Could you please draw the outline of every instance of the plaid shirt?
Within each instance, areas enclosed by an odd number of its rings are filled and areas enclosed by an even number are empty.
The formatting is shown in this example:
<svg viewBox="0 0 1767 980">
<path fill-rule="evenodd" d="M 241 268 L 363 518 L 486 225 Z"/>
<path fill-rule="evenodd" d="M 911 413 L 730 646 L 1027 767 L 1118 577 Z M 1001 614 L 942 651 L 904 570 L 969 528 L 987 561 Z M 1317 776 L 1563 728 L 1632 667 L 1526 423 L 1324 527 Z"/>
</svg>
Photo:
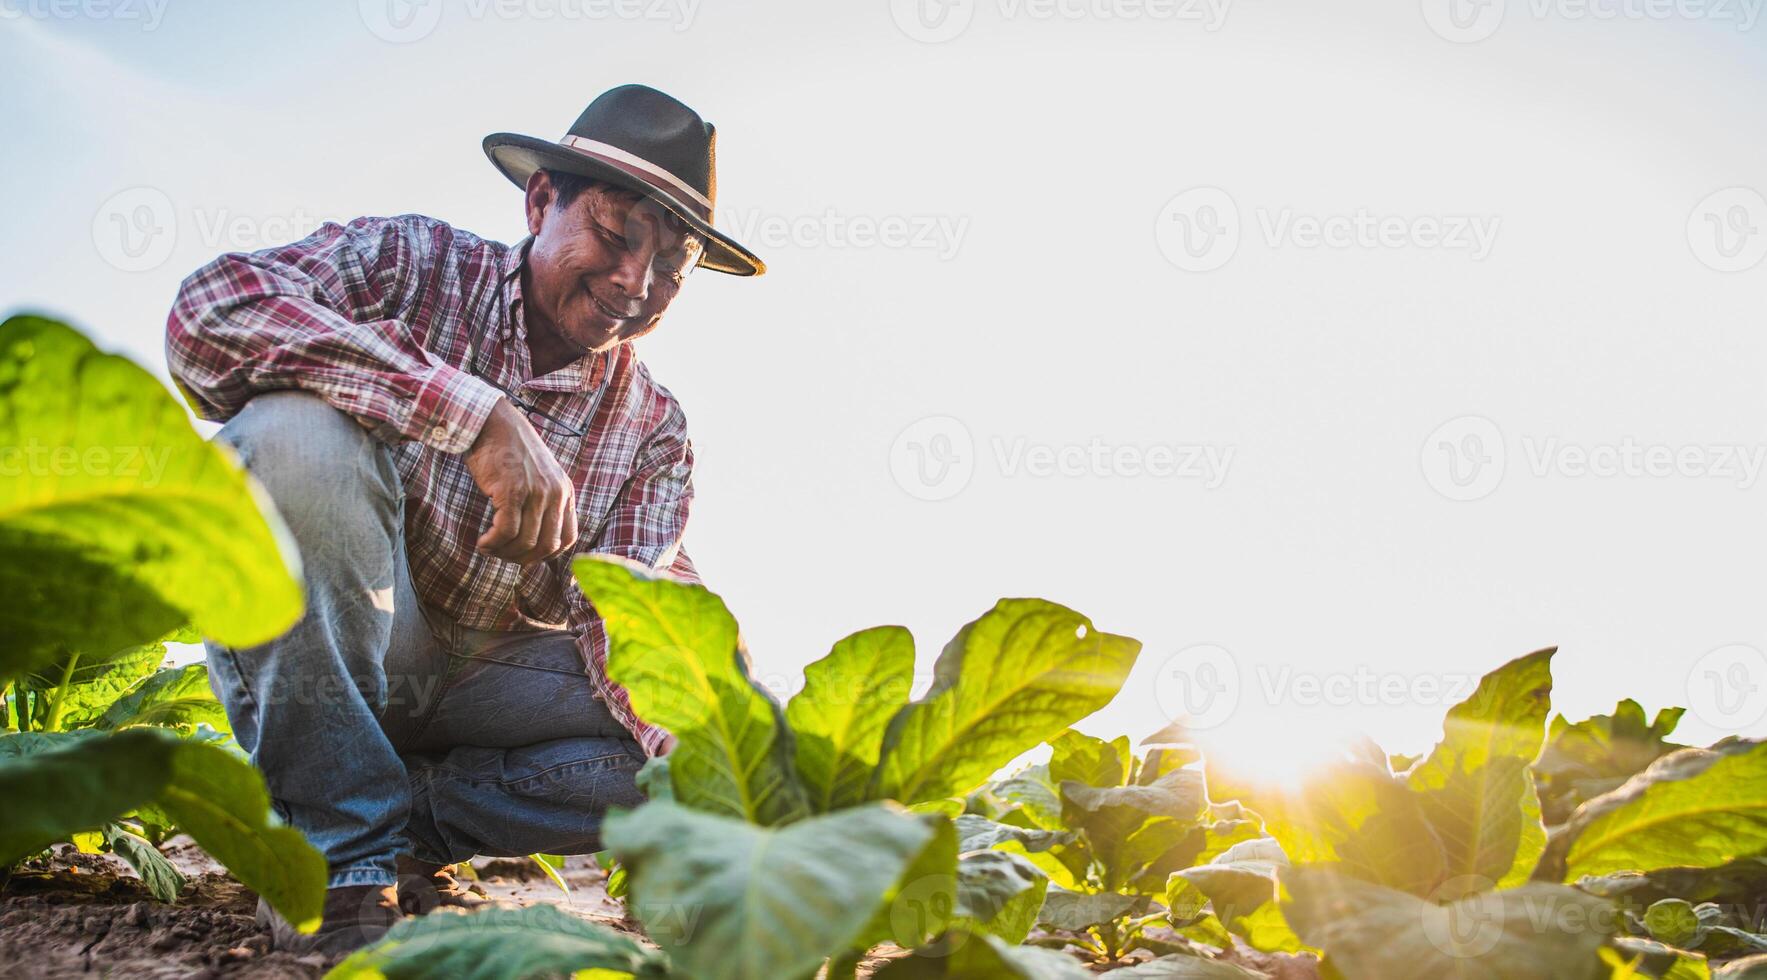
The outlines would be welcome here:
<svg viewBox="0 0 1767 980">
<path fill-rule="evenodd" d="M 470 628 L 488 630 L 571 629 L 599 696 L 650 755 L 658 754 L 667 734 L 636 718 L 625 691 L 605 676 L 606 636 L 599 618 L 570 575 L 574 553 L 616 554 L 697 582 L 697 573 L 680 543 L 692 496 L 693 454 L 682 413 L 672 394 L 655 382 L 627 343 L 534 379 L 526 339 L 519 272 L 527 249 L 485 241 L 427 216 L 409 215 L 326 224 L 301 242 L 248 254 L 225 254 L 184 281 L 167 323 L 167 359 L 178 385 L 201 418 L 224 422 L 259 392 L 290 388 L 313 392 L 393 445 L 406 496 L 406 548 L 417 594 Z M 554 416 L 588 431 L 582 439 L 544 425 L 537 429 L 575 487 L 580 539 L 573 549 L 529 569 L 475 552 L 475 541 L 490 526 L 493 510 L 462 462 L 501 393 L 468 371 L 468 331 L 478 332 L 480 373 Z M 502 301 L 502 336 L 492 338 Z"/>
</svg>

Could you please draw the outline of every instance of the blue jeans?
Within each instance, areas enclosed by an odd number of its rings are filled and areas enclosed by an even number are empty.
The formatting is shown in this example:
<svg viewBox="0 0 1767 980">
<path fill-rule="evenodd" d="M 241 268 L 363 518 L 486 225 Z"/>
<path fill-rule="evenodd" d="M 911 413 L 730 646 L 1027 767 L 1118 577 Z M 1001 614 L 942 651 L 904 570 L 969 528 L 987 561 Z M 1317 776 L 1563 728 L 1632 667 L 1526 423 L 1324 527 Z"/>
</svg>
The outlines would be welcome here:
<svg viewBox="0 0 1767 980">
<path fill-rule="evenodd" d="M 258 395 L 220 431 L 268 491 L 300 547 L 307 605 L 301 620 L 283 636 L 259 647 L 234 649 L 207 642 L 211 682 L 241 746 L 264 773 L 276 812 L 326 854 L 332 886 L 396 883 L 395 860 L 402 853 L 437 865 L 484 856 L 598 851 L 600 822 L 608 807 L 640 804 L 634 776 L 646 757 L 595 695 L 569 631 L 490 632 L 464 628 L 418 598 L 411 584 L 405 548 L 404 499 L 392 449 L 314 395 L 289 391 Z"/>
</svg>

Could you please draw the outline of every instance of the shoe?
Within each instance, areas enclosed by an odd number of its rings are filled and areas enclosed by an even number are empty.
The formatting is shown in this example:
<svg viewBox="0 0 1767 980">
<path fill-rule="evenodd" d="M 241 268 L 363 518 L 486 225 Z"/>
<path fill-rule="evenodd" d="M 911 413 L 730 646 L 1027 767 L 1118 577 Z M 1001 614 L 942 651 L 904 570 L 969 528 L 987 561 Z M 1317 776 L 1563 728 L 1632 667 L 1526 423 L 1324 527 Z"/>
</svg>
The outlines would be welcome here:
<svg viewBox="0 0 1767 980">
<path fill-rule="evenodd" d="M 270 930 L 273 949 L 298 954 L 319 953 L 329 958 L 339 958 L 379 940 L 390 928 L 404 917 L 399 908 L 397 890 L 394 886 L 359 885 L 329 888 L 326 892 L 320 929 L 312 934 L 301 934 L 280 914 L 260 897 L 256 916 L 258 924 Z"/>
<path fill-rule="evenodd" d="M 399 905 L 402 911 L 411 915 L 427 914 L 439 907 L 457 908 L 472 911 L 489 901 L 483 888 L 475 883 L 464 882 L 454 875 L 455 865 L 438 865 L 420 861 L 410 856 L 400 856 L 397 861 Z"/>
</svg>

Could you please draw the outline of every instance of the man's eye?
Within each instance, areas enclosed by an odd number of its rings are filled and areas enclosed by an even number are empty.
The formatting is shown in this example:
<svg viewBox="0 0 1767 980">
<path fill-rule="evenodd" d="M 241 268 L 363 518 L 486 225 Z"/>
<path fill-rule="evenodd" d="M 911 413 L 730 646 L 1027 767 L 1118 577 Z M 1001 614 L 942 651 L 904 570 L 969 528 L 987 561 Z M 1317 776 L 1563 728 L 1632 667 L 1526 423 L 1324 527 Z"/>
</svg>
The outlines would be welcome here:
<svg viewBox="0 0 1767 980">
<path fill-rule="evenodd" d="M 612 244 L 623 249 L 627 247 L 627 241 L 623 236 L 610 230 L 605 227 L 598 224 L 597 229 L 604 238 Z"/>
</svg>

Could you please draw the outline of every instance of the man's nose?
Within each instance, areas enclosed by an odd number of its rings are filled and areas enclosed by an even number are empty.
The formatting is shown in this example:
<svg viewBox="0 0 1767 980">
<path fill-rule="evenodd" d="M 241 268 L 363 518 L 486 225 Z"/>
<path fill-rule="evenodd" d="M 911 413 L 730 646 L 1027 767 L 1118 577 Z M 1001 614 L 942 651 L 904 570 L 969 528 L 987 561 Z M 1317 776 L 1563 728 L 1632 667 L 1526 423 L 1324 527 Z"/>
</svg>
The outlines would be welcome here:
<svg viewBox="0 0 1767 980">
<path fill-rule="evenodd" d="M 641 303 L 647 298 L 652 279 L 652 265 L 648 256 L 634 252 L 628 252 L 613 272 L 611 279 L 624 295 L 633 301 Z"/>
</svg>

